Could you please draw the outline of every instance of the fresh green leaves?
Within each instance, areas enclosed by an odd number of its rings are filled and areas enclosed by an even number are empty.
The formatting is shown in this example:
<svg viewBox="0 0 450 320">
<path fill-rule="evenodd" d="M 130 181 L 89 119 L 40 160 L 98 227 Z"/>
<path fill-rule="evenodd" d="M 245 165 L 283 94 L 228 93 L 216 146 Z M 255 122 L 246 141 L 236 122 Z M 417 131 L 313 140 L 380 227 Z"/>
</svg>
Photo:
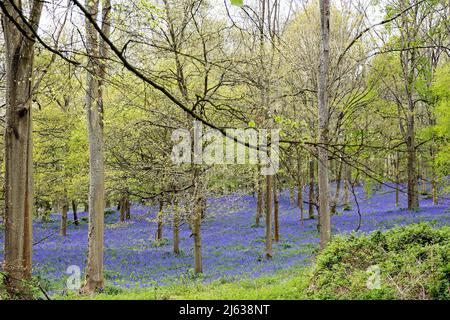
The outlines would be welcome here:
<svg viewBox="0 0 450 320">
<path fill-rule="evenodd" d="M 243 6 L 244 2 L 243 4 L 243 0 L 231 0 L 231 4 L 235 6 L 239 6 L 239 7 Z"/>
</svg>

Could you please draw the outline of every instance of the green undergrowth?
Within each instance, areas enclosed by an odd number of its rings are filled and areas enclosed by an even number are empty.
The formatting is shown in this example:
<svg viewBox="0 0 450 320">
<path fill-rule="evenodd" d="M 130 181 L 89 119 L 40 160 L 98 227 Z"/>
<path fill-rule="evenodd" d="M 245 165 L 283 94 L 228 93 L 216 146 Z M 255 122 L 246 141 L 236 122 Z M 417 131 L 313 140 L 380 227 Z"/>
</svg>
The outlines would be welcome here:
<svg viewBox="0 0 450 320">
<path fill-rule="evenodd" d="M 319 255 L 311 273 L 306 295 L 318 299 L 443 299 L 448 300 L 450 296 L 450 227 L 435 229 L 424 223 L 402 227 L 398 227 L 385 232 L 374 232 L 368 235 L 353 235 L 336 237 L 330 245 Z"/>
</svg>

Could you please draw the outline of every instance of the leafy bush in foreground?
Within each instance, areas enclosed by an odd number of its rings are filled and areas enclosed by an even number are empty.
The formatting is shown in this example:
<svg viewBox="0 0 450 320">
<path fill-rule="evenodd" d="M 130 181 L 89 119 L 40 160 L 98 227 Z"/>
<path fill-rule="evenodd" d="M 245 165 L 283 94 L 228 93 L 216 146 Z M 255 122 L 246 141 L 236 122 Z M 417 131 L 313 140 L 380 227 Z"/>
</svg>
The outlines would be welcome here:
<svg viewBox="0 0 450 320">
<path fill-rule="evenodd" d="M 307 295 L 317 299 L 450 299 L 450 227 L 435 229 L 426 224 L 417 224 L 392 229 L 383 233 L 378 231 L 365 235 L 352 235 L 336 237 L 332 243 L 318 256 L 310 278 L 310 284 L 307 290 Z M 379 285 L 373 286 L 373 278 L 368 270 L 379 269 Z"/>
</svg>

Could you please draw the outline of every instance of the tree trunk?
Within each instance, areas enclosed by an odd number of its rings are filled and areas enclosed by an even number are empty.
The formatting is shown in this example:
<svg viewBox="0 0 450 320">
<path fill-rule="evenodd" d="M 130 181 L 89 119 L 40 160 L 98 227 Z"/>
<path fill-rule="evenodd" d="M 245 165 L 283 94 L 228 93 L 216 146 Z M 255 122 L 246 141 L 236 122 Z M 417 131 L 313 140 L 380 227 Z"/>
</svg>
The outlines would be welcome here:
<svg viewBox="0 0 450 320">
<path fill-rule="evenodd" d="M 195 274 L 199 274 L 203 272 L 202 257 L 202 250 L 201 229 L 201 212 L 197 211 L 194 218 L 193 228 L 194 244 L 194 254 L 195 266 L 194 270 Z"/>
<path fill-rule="evenodd" d="M 272 240 L 272 181 L 273 177 L 269 175 L 266 178 L 266 202 L 265 200 L 266 208 L 266 258 L 268 259 L 272 259 L 273 255 Z"/>
<path fill-rule="evenodd" d="M 260 225 L 260 219 L 262 215 L 263 209 L 263 188 L 261 179 L 258 177 L 257 201 L 257 205 L 256 222 L 255 220 L 256 227 L 259 227 Z"/>
<path fill-rule="evenodd" d="M 416 151 L 415 126 L 415 100 L 413 95 L 416 77 L 417 65 L 416 49 L 413 48 L 409 50 L 400 51 L 400 61 L 403 73 L 405 92 L 407 100 L 406 131 L 407 163 L 407 184 L 408 210 L 414 210 L 419 207 L 418 188 L 418 183 Z M 402 16 L 400 21 L 402 34 L 400 36 L 402 48 L 408 48 L 413 47 L 417 40 L 417 27 L 416 23 L 417 15 L 417 8 L 411 13 L 415 16 L 406 15 Z M 402 7 L 407 5 L 403 0 L 400 4 Z"/>
<path fill-rule="evenodd" d="M 310 160 L 309 165 L 309 196 L 308 200 L 309 204 L 308 206 L 309 212 L 309 219 L 314 219 L 314 213 L 315 193 L 314 189 L 315 171 L 315 165 L 314 160 Z"/>
<path fill-rule="evenodd" d="M 105 178 L 104 155 L 103 110 L 103 98 L 105 70 L 104 61 L 99 60 L 99 57 L 107 58 L 106 42 L 98 40 L 98 34 L 93 26 L 86 17 L 86 40 L 88 57 L 87 76 L 86 109 L 88 124 L 89 152 L 90 177 L 89 194 L 89 220 L 88 243 L 88 256 L 86 272 L 86 280 L 83 291 L 88 293 L 92 293 L 103 288 L 104 283 L 103 272 L 104 221 L 105 191 L 104 178 Z M 111 5 L 110 0 L 104 0 L 102 3 L 102 30 L 105 35 L 109 37 L 110 29 L 110 15 Z M 97 20 L 98 14 L 99 0 L 86 0 L 86 7 L 94 20 Z"/>
<path fill-rule="evenodd" d="M 129 196 L 127 195 L 124 202 L 126 218 L 126 220 L 130 220 L 131 218 L 131 203 L 129 199 Z"/>
<path fill-rule="evenodd" d="M 67 236 L 67 224 L 68 216 L 69 204 L 67 200 L 65 198 L 62 208 L 61 221 L 60 232 L 60 236 Z"/>
<path fill-rule="evenodd" d="M 176 208 L 174 212 L 173 219 L 173 250 L 174 254 L 178 255 L 180 253 L 179 244 L 180 239 L 179 234 L 180 218 Z"/>
<path fill-rule="evenodd" d="M 414 108 L 410 106 L 409 111 L 407 118 L 408 119 L 407 128 L 407 168 L 408 184 L 407 188 L 408 202 L 408 210 L 414 210 L 419 207 L 418 196 L 418 184 L 416 162 L 416 148 L 415 144 L 414 121 Z"/>
<path fill-rule="evenodd" d="M 279 241 L 279 203 L 278 194 L 277 181 L 277 177 L 276 175 L 272 177 L 273 181 L 273 188 L 274 208 L 274 241 L 278 243 Z"/>
<path fill-rule="evenodd" d="M 396 189 L 395 206 L 398 207 L 399 205 L 399 197 L 400 179 L 400 156 L 398 151 L 396 152 L 395 169 L 395 173 Z"/>
<path fill-rule="evenodd" d="M 27 38 L 20 32 L 18 27 L 10 20 L 8 16 L 12 17 L 22 29 L 26 31 L 30 38 L 34 39 L 33 34 L 28 26 L 24 24 L 10 2 L 2 2 L 2 21 L 5 46 L 6 90 L 5 105 L 6 109 L 5 140 L 5 183 L 4 187 L 5 203 L 5 211 L 4 270 L 5 274 L 4 281 L 7 292 L 11 298 L 26 299 L 32 297 L 29 287 L 23 285 L 23 281 L 31 279 L 32 261 L 32 216 L 33 194 L 32 150 L 32 118 L 31 113 L 32 91 L 32 77 L 34 57 L 34 41 Z M 31 5 L 29 24 L 35 33 L 38 27 L 42 11 L 43 1 L 34 0 Z M 23 12 L 22 6 L 20 2 L 15 1 L 16 6 Z"/>
<path fill-rule="evenodd" d="M 321 42 L 319 60 L 320 61 L 318 83 L 318 101 L 319 107 L 318 116 L 319 130 L 318 135 L 320 144 L 318 148 L 318 175 L 319 197 L 320 240 L 320 245 L 323 250 L 331 239 L 331 223 L 329 205 L 329 187 L 328 170 L 329 164 L 327 147 L 328 143 L 328 86 L 329 50 L 330 8 L 330 4 L 329 0 L 320 0 L 321 24 Z"/>
<path fill-rule="evenodd" d="M 72 205 L 73 215 L 74 225 L 78 226 L 79 224 L 79 222 L 77 214 L 77 202 L 74 200 L 72 200 Z"/>
<path fill-rule="evenodd" d="M 160 200 L 159 203 L 159 211 L 157 214 L 157 228 L 156 237 L 156 241 L 161 241 L 163 237 L 163 201 Z"/>
<path fill-rule="evenodd" d="M 300 157 L 298 151 L 297 152 L 297 202 L 297 206 L 300 210 L 300 214 L 301 224 L 303 227 L 304 223 L 304 216 L 303 195 L 303 184 L 302 179 L 301 164 Z"/>
<path fill-rule="evenodd" d="M 123 195 L 119 202 L 120 216 L 120 221 L 122 224 L 125 220 L 125 214 L 126 206 L 125 201 L 126 201 L 124 196 Z"/>
</svg>

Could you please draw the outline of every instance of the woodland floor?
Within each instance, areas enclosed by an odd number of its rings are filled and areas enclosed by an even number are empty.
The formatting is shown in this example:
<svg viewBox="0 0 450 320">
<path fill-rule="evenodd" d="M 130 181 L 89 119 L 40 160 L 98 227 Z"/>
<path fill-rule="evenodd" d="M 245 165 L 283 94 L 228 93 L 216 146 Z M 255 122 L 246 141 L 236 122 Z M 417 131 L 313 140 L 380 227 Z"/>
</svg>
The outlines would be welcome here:
<svg viewBox="0 0 450 320">
<path fill-rule="evenodd" d="M 188 283 L 194 279 L 202 283 L 218 282 L 223 284 L 238 281 L 251 281 L 256 278 L 262 278 L 292 270 L 296 272 L 303 266 L 310 264 L 318 248 L 317 220 L 305 220 L 301 226 L 299 209 L 289 202 L 289 191 L 284 191 L 280 198 L 280 242 L 274 245 L 274 257 L 272 261 L 263 260 L 264 246 L 264 227 L 255 228 L 254 223 L 256 200 L 250 195 L 233 195 L 210 199 L 207 211 L 207 217 L 202 226 L 204 274 L 200 277 L 195 277 L 192 272 L 193 264 L 193 241 L 186 223 L 181 226 L 180 239 L 181 255 L 175 256 L 172 252 L 171 228 L 169 220 L 164 228 L 164 241 L 159 245 L 154 242 L 156 227 L 155 216 L 157 211 L 156 207 L 133 206 L 132 211 L 132 219 L 122 224 L 118 222 L 119 218 L 118 213 L 114 212 L 106 216 L 105 240 L 105 276 L 109 287 L 134 288 L 141 288 L 180 285 Z M 47 284 L 48 290 L 53 293 L 62 293 L 67 277 L 66 271 L 69 266 L 76 265 L 83 269 L 85 265 L 87 242 L 87 213 L 80 213 L 81 226 L 69 225 L 67 237 L 60 237 L 58 233 L 60 221 L 59 214 L 52 214 L 48 221 L 35 221 L 34 226 L 34 251 L 33 256 L 34 274 Z M 361 232 L 370 232 L 374 230 L 385 230 L 396 226 L 426 221 L 437 227 L 450 224 L 450 200 L 448 196 L 440 199 L 439 205 L 434 205 L 429 197 L 421 196 L 421 209 L 412 213 L 406 210 L 406 196 L 401 194 L 400 206 L 395 208 L 395 192 L 385 186 L 366 199 L 363 188 L 359 187 L 355 190 L 361 210 Z M 332 217 L 333 233 L 338 234 L 352 232 L 359 226 L 359 216 L 356 204 L 352 201 L 350 210 L 344 212 L 342 207 L 338 207 L 338 213 Z M 4 234 L 0 231 L 0 262 L 3 258 L 3 248 Z"/>
</svg>

